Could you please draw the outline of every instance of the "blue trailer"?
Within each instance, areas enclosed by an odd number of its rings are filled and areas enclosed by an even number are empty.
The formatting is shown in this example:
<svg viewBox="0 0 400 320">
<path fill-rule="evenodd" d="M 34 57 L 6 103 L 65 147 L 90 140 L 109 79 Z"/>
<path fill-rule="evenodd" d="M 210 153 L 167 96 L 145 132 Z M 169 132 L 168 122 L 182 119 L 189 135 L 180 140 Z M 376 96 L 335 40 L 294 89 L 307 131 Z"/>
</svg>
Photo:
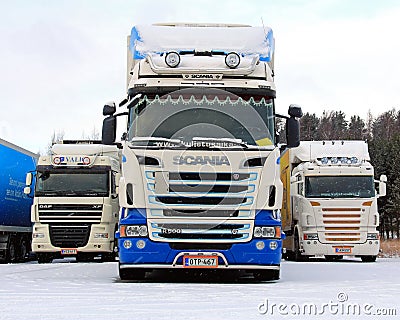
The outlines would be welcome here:
<svg viewBox="0 0 400 320">
<path fill-rule="evenodd" d="M 34 198 L 24 194 L 25 181 L 26 173 L 35 170 L 38 155 L 31 152 L 2 139 L 0 139 L 0 262 L 4 263 L 22 261 L 27 257 L 31 247 L 32 227 L 30 209 Z"/>
</svg>

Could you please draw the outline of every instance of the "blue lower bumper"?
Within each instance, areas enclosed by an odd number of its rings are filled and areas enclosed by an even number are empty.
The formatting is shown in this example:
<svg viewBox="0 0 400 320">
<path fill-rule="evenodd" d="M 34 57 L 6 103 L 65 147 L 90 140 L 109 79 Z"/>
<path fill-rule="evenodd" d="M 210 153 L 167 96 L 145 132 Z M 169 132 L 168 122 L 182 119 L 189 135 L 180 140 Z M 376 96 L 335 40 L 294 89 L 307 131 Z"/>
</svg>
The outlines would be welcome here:
<svg viewBox="0 0 400 320">
<path fill-rule="evenodd" d="M 277 239 L 259 240 L 253 240 L 247 243 L 232 244 L 230 249 L 224 250 L 203 249 L 176 250 L 171 248 L 170 244 L 166 243 L 152 241 L 147 238 L 119 238 L 119 259 L 121 264 L 157 264 L 172 265 L 177 255 L 183 252 L 212 252 L 221 253 L 226 259 L 230 266 L 234 265 L 265 266 L 278 265 L 280 264 L 282 248 L 282 241 Z M 279 246 L 274 250 L 270 249 L 270 243 L 275 240 Z M 264 248 L 261 250 L 257 249 L 256 243 L 261 241 L 264 242 Z M 141 239 L 145 244 L 144 248 L 138 249 L 137 242 Z M 125 241 L 130 241 L 131 248 L 126 248 L 129 243 Z M 182 257 L 176 263 L 182 263 Z M 223 264 L 223 260 L 218 263 Z"/>
</svg>

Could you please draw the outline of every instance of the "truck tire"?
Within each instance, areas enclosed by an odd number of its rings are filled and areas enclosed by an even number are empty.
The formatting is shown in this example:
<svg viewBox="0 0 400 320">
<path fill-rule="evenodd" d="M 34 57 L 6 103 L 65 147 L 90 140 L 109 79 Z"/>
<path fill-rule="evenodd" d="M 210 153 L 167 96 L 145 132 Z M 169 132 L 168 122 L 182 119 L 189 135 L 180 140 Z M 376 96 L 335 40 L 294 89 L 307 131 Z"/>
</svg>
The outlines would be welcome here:
<svg viewBox="0 0 400 320">
<path fill-rule="evenodd" d="M 279 280 L 280 276 L 280 270 L 259 270 L 253 273 L 255 280 L 260 281 L 268 281 Z"/>
<path fill-rule="evenodd" d="M 7 242 L 6 257 L 5 262 L 8 263 L 14 263 L 18 261 L 18 255 L 17 251 L 16 238 L 13 236 L 9 236 L 8 243 Z"/>
<path fill-rule="evenodd" d="M 44 253 L 37 253 L 37 259 L 39 264 L 47 263 L 51 263 L 53 259 L 53 258 L 50 254 Z"/>
<path fill-rule="evenodd" d="M 23 262 L 27 260 L 28 258 L 29 253 L 31 249 L 30 241 L 24 236 L 22 236 L 19 242 L 18 258 L 18 262 Z"/>
<path fill-rule="evenodd" d="M 361 256 L 362 263 L 363 262 L 375 262 L 377 257 L 378 256 Z"/>
<path fill-rule="evenodd" d="M 309 259 L 307 259 L 308 257 L 302 255 L 300 251 L 300 243 L 298 234 L 296 231 L 294 241 L 294 251 L 293 256 L 294 254 L 294 260 L 297 261 L 306 261 Z"/>
<path fill-rule="evenodd" d="M 119 266 L 119 275 L 121 280 L 144 280 L 145 278 L 145 270 L 139 269 L 129 269 L 131 268 L 125 269 L 121 269 Z"/>
</svg>

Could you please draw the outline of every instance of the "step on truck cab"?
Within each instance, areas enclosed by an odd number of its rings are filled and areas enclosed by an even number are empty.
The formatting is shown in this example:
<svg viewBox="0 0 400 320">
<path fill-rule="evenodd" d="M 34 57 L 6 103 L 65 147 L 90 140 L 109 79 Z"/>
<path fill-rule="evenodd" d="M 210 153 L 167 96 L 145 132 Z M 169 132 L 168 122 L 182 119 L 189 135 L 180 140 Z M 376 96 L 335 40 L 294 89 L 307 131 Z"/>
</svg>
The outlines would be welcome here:
<svg viewBox="0 0 400 320">
<path fill-rule="evenodd" d="M 286 235 L 284 243 L 287 259 L 305 260 L 309 257 L 324 257 L 328 260 L 337 260 L 349 255 L 359 257 L 366 262 L 375 261 L 380 245 L 378 228 L 379 222 L 379 216 L 377 202 L 378 198 L 386 194 L 386 176 L 382 175 L 379 181 L 374 181 L 374 169 L 370 162 L 367 143 L 363 141 L 302 141 L 299 147 L 286 150 L 281 157 L 281 175 L 284 191 L 282 211 L 282 228 Z M 375 189 L 375 184 L 379 184 L 378 193 Z"/>
<path fill-rule="evenodd" d="M 33 201 L 32 197 L 24 194 L 25 180 L 27 172 L 34 171 L 36 167 L 36 163 L 39 155 L 31 152 L 5 140 L 0 139 L 0 263 L 19 262 L 25 261 L 29 256 L 31 249 L 32 227 L 30 219 L 30 208 Z"/>
<path fill-rule="evenodd" d="M 276 145 L 275 126 L 275 85 L 273 79 L 274 38 L 270 28 L 235 25 L 200 24 L 162 24 L 147 26 L 134 26 L 128 41 L 128 98 L 120 104 L 125 112 L 117 114 L 114 104 L 104 106 L 103 143 L 114 143 L 116 119 L 120 114 L 127 114 L 127 131 L 121 144 L 122 152 L 122 177 L 120 183 L 120 197 L 121 213 L 117 235 L 119 243 L 119 274 L 122 279 L 144 279 L 146 272 L 161 269 L 186 269 L 243 270 L 252 273 L 259 280 L 279 279 L 282 236 L 279 212 L 282 200 L 282 184 L 279 177 L 279 149 Z M 297 118 L 301 115 L 300 107 L 292 106 L 288 117 L 289 139 L 294 146 L 299 135 Z"/>
<path fill-rule="evenodd" d="M 35 176 L 34 202 L 31 210 L 31 217 L 33 224 L 33 235 L 32 248 L 37 257 L 39 263 L 51 262 L 55 258 L 76 257 L 78 261 L 89 261 L 98 256 L 107 261 L 114 260 L 116 248 L 116 244 L 114 236 L 117 228 L 119 208 L 117 187 L 120 175 L 120 151 L 114 146 L 103 145 L 95 141 L 63 141 L 62 143 L 54 144 L 51 149 L 51 155 L 40 157 L 38 163 Z M 28 182 L 33 180 L 31 172 L 27 177 Z M 31 191 L 29 183 L 26 192 Z"/>
</svg>

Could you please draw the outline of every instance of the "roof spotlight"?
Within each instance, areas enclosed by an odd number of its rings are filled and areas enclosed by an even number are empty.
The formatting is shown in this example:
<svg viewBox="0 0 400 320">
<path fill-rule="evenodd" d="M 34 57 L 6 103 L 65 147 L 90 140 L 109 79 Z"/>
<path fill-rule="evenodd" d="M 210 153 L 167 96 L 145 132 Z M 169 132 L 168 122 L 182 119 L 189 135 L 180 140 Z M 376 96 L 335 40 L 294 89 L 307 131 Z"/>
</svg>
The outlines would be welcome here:
<svg viewBox="0 0 400 320">
<path fill-rule="evenodd" d="M 240 63 L 240 57 L 237 53 L 233 52 L 231 52 L 227 54 L 225 58 L 225 62 L 228 67 L 232 69 L 238 67 L 238 66 Z"/>
<path fill-rule="evenodd" d="M 180 62 L 180 55 L 176 52 L 174 51 L 170 51 L 172 52 L 168 52 L 165 57 L 165 61 L 168 66 L 172 68 L 174 68 L 178 66 Z"/>
</svg>

